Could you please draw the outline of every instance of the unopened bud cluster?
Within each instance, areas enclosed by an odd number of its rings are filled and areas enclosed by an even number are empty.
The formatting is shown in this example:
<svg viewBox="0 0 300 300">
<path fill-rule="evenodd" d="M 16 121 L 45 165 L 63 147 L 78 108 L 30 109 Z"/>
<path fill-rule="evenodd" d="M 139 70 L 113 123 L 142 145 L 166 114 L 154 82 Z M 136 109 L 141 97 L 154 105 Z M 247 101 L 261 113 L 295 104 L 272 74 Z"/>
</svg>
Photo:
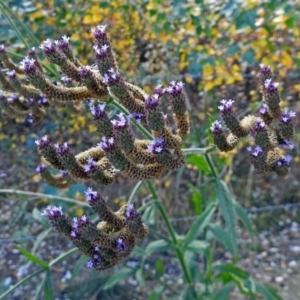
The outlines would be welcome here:
<svg viewBox="0 0 300 300">
<path fill-rule="evenodd" d="M 157 86 L 153 94 L 149 96 L 140 88 L 125 81 L 120 74 L 111 44 L 106 32 L 106 25 L 101 25 L 91 30 L 94 37 L 95 67 L 82 65 L 78 59 L 74 57 L 68 37 L 63 36 L 61 40 L 55 41 L 48 39 L 39 47 L 51 63 L 58 65 L 62 74 L 61 82 L 53 83 L 46 75 L 33 48 L 28 51 L 27 56 L 17 65 L 8 56 L 4 46 L 0 45 L 0 63 L 5 69 L 0 70 L 0 84 L 3 90 L 0 94 L 0 106 L 6 115 L 14 117 L 26 118 L 31 124 L 41 120 L 49 106 L 64 106 L 73 112 L 79 112 L 82 108 L 81 103 L 85 102 L 89 104 L 90 110 L 99 133 L 99 142 L 97 146 L 79 154 L 74 155 L 66 142 L 61 145 L 53 143 L 46 137 L 36 141 L 38 149 L 48 164 L 62 172 L 54 176 L 44 164 L 36 169 L 48 183 L 59 188 L 65 188 L 79 180 L 92 179 L 100 184 L 110 184 L 114 179 L 117 170 L 122 172 L 126 176 L 139 180 L 159 177 L 163 171 L 175 169 L 181 166 L 184 162 L 184 156 L 181 150 L 181 139 L 189 133 L 189 119 L 182 82 L 172 82 L 168 88 Z M 129 113 L 128 115 L 120 113 L 115 120 L 111 120 L 105 109 L 105 103 L 116 98 Z M 143 140 L 135 138 L 130 126 L 132 120 L 139 123 L 154 136 L 154 140 Z M 164 97 L 169 100 L 176 128 L 175 134 L 171 128 L 168 116 L 163 113 L 160 104 Z"/>
<path fill-rule="evenodd" d="M 99 270 L 104 270 L 112 267 L 128 257 L 134 248 L 137 239 L 146 237 L 147 231 L 147 226 L 142 222 L 141 217 L 134 208 L 132 204 L 122 206 L 117 212 L 113 212 L 108 206 L 106 202 L 99 193 L 90 188 L 85 192 L 86 200 L 100 218 L 101 222 L 97 224 L 92 223 L 87 216 L 83 216 L 71 219 L 63 213 L 61 207 L 55 207 L 48 206 L 42 215 L 47 217 L 52 227 L 73 242 L 76 247 L 90 258 L 87 263 L 87 267 Z"/>
<path fill-rule="evenodd" d="M 222 123 L 217 120 L 211 126 L 212 135 L 215 145 L 222 151 L 227 152 L 233 150 L 240 139 L 249 135 L 254 140 L 256 145 L 253 147 L 247 147 L 251 161 L 257 173 L 266 173 L 274 171 L 280 176 L 285 177 L 289 171 L 289 164 L 291 160 L 291 155 L 283 156 L 280 147 L 285 148 L 294 149 L 291 140 L 294 136 L 294 128 L 293 119 L 297 114 L 292 111 L 288 111 L 282 112 L 280 105 L 280 95 L 278 89 L 278 83 L 273 81 L 273 75 L 270 67 L 260 64 L 260 77 L 261 89 L 263 97 L 263 104 L 259 111 L 259 116 L 249 115 L 240 120 L 237 118 L 233 108 L 234 101 L 223 99 L 220 104 L 219 109 L 223 122 L 229 130 L 228 134 L 223 130 Z"/>
</svg>

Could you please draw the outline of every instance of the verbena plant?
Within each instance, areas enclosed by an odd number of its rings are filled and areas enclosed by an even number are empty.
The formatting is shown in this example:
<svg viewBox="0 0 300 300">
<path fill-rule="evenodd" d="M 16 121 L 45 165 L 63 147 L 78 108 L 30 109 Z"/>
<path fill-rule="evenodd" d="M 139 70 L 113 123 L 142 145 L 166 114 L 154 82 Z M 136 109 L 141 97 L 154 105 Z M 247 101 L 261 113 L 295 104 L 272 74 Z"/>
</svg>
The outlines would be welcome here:
<svg viewBox="0 0 300 300">
<path fill-rule="evenodd" d="M 54 229 L 73 242 L 76 247 L 50 262 L 46 262 L 22 248 L 18 248 L 29 260 L 39 265 L 39 270 L 23 279 L 1 295 L 1 300 L 18 287 L 40 273 L 45 272 L 45 279 L 41 285 L 51 286 L 51 268 L 78 249 L 88 257 L 87 267 L 101 271 L 112 267 L 129 257 L 133 253 L 141 257 L 141 264 L 136 268 L 125 268 L 112 275 L 104 285 L 102 289 L 110 289 L 120 280 L 134 274 L 142 286 L 146 284 L 143 275 L 145 259 L 152 254 L 163 250 L 174 252 L 181 268 L 180 276 L 174 279 L 176 287 L 165 285 L 157 286 L 154 291 L 148 293 L 148 299 L 159 299 L 168 289 L 175 299 L 229 299 L 230 292 L 236 287 L 242 294 L 254 299 L 259 293 L 266 299 L 281 299 L 274 291 L 251 278 L 249 274 L 237 266 L 238 254 L 236 225 L 239 218 L 248 231 L 252 231 L 250 222 L 245 211 L 230 193 L 226 183 L 220 177 L 209 154 L 216 147 L 182 149 L 182 140 L 189 132 L 189 119 L 183 82 L 171 82 L 168 87 L 157 86 L 150 97 L 142 88 L 125 81 L 120 72 L 104 24 L 93 28 L 95 60 L 92 66 L 84 66 L 73 54 L 69 40 L 65 35 L 60 41 L 46 40 L 40 47 L 50 62 L 58 66 L 63 75 L 60 82 L 53 82 L 50 76 L 54 69 L 50 67 L 45 70 L 38 58 L 34 48 L 29 49 L 27 56 L 18 64 L 12 61 L 3 45 L 0 46 L 0 82 L 3 90 L 0 94 L 0 105 L 6 116 L 23 118 L 33 125 L 41 121 L 50 106 L 64 107 L 76 114 L 85 113 L 87 106 L 92 115 L 101 141 L 97 146 L 74 155 L 67 143 L 59 144 L 51 142 L 49 137 L 45 136 L 35 142 L 45 163 L 37 167 L 37 171 L 48 184 L 60 188 L 66 188 L 80 181 L 92 180 L 100 186 L 111 184 L 119 173 L 139 181 L 123 207 L 114 212 L 98 191 L 89 188 L 85 193 L 86 200 L 102 221 L 94 223 L 85 215 L 71 220 L 58 206 L 48 206 L 43 213 Z M 250 135 L 255 146 L 248 148 L 251 162 L 258 173 L 274 172 L 283 177 L 288 174 L 291 157 L 283 155 L 281 147 L 292 148 L 294 111 L 281 111 L 279 93 L 270 68 L 260 65 L 260 79 L 263 103 L 258 116 L 250 115 L 239 121 L 234 112 L 232 100 L 222 100 L 219 108 L 223 122 L 229 130 L 227 135 L 220 120 L 212 123 L 211 132 L 214 143 L 221 151 L 232 151 L 240 139 Z M 152 181 L 166 172 L 179 169 L 185 163 L 186 155 L 197 154 L 190 162 L 206 171 L 207 176 L 212 180 L 216 195 L 206 201 L 198 217 L 184 236 L 178 235 L 169 219 L 167 211 Z M 147 187 L 152 199 L 151 205 L 160 213 L 169 235 L 163 239 L 150 242 L 144 250 L 135 244 L 147 235 L 146 215 L 149 211 L 149 207 L 138 208 L 134 206 L 135 197 L 144 183 Z M 214 250 L 213 243 L 216 238 L 233 256 L 233 263 L 219 264 L 214 263 Z M 166 97 L 169 101 L 172 118 L 163 112 L 160 104 Z M 206 263 L 201 270 L 193 261 L 195 255 L 201 255 Z M 115 106 L 119 111 L 118 117 L 112 121 L 108 108 Z M 52 288 L 44 288 L 45 298 L 54 298 Z M 214 217 L 219 210 L 226 224 L 219 223 Z M 60 170 L 59 174 L 53 175 L 52 169 Z M 183 284 L 178 283 L 182 276 Z"/>
</svg>

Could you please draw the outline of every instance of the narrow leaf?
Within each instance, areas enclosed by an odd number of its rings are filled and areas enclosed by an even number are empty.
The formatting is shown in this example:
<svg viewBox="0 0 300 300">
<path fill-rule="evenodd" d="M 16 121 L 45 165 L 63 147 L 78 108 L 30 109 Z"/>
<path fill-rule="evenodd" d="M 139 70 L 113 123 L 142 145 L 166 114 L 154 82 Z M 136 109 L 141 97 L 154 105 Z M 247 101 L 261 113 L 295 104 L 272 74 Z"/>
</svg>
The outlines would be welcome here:
<svg viewBox="0 0 300 300">
<path fill-rule="evenodd" d="M 145 252 L 149 255 L 155 252 L 164 251 L 171 249 L 171 245 L 166 241 L 161 239 L 161 240 L 154 241 L 148 244 L 147 249 L 146 247 Z"/>
<path fill-rule="evenodd" d="M 217 240 L 222 243 L 225 248 L 233 254 L 235 254 L 235 249 L 230 237 L 227 231 L 224 230 L 220 225 L 216 224 L 210 224 L 208 227 L 208 228 L 212 233 Z"/>
<path fill-rule="evenodd" d="M 48 267 L 49 265 L 48 263 L 44 261 L 32 254 L 22 247 L 18 245 L 17 247 L 18 249 L 26 258 L 34 263 L 35 263 L 43 267 Z"/>
<path fill-rule="evenodd" d="M 199 236 L 199 235 L 203 230 L 209 223 L 214 213 L 216 208 L 216 204 L 212 202 L 211 202 L 202 214 L 193 224 L 191 228 L 187 234 L 184 240 L 183 245 L 184 249 L 188 245 Z"/>
<path fill-rule="evenodd" d="M 255 283 L 256 288 L 257 292 L 261 294 L 264 298 L 264 299 L 269 300 L 282 300 L 282 299 L 274 290 L 270 288 L 265 285 L 261 284 L 260 282 L 254 281 Z"/>
<path fill-rule="evenodd" d="M 237 237 L 235 223 L 235 215 L 233 205 L 233 200 L 230 194 L 227 186 L 225 182 L 221 180 L 217 180 L 216 183 L 216 188 L 217 196 L 223 215 L 226 224 L 228 228 L 229 235 L 234 249 L 234 254 L 237 254 Z"/>
<path fill-rule="evenodd" d="M 231 273 L 239 277 L 240 278 L 244 279 L 248 279 L 249 278 L 249 274 L 247 272 L 240 268 L 232 264 L 224 264 L 222 265 L 215 265 L 213 268 L 214 271 L 225 272 Z"/>
<path fill-rule="evenodd" d="M 51 270 L 49 270 L 46 272 L 46 276 L 44 284 L 44 299 L 47 300 L 53 300 L 54 298 L 53 288 L 52 285 Z"/>
<path fill-rule="evenodd" d="M 136 271 L 135 275 L 136 279 L 142 287 L 145 287 L 146 285 L 146 283 L 144 279 L 143 273 L 143 269 L 141 268 L 140 268 Z"/>
<path fill-rule="evenodd" d="M 236 201 L 233 201 L 234 207 L 235 212 L 236 214 L 239 218 L 245 227 L 248 231 L 249 233 L 253 234 L 253 230 L 252 225 L 250 221 L 247 213 L 243 207 Z"/>
</svg>

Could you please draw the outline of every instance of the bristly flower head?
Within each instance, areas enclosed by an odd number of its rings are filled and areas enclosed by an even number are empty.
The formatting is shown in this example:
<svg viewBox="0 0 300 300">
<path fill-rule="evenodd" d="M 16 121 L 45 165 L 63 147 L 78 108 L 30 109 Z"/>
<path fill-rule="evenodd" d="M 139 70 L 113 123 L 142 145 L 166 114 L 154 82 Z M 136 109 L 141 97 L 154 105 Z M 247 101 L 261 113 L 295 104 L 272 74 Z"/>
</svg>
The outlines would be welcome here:
<svg viewBox="0 0 300 300">
<path fill-rule="evenodd" d="M 258 65 L 260 66 L 260 71 L 261 75 L 262 75 L 266 78 L 272 78 L 272 72 L 270 67 L 268 66 L 266 66 L 263 64 Z"/>
</svg>

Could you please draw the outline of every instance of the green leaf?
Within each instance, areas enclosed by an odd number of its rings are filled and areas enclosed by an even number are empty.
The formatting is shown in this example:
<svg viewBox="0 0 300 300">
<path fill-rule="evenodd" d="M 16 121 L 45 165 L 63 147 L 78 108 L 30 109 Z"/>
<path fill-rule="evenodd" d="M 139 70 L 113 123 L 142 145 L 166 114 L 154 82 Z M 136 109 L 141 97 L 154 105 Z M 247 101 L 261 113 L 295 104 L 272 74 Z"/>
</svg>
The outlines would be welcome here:
<svg viewBox="0 0 300 300">
<path fill-rule="evenodd" d="M 215 271 L 231 273 L 242 279 L 248 279 L 249 277 L 249 273 L 240 268 L 232 264 L 224 264 L 222 265 L 217 265 L 213 266 L 213 270 Z"/>
<path fill-rule="evenodd" d="M 140 268 L 136 271 L 135 275 L 136 279 L 142 287 L 145 287 L 146 285 L 146 283 L 144 279 L 143 273 L 143 269 L 141 268 Z"/>
<path fill-rule="evenodd" d="M 261 294 L 264 298 L 264 299 L 269 300 L 282 300 L 282 299 L 274 290 L 270 288 L 265 285 L 261 284 L 260 282 L 254 281 L 257 292 Z"/>
<path fill-rule="evenodd" d="M 133 255 L 142 256 L 140 257 L 145 257 L 147 254 L 144 249 L 141 248 L 137 246 L 136 245 L 133 251 Z"/>
<path fill-rule="evenodd" d="M 249 233 L 253 234 L 253 230 L 252 225 L 249 219 L 247 212 L 245 210 L 237 201 L 233 200 L 234 209 L 236 214 L 239 218 L 245 227 L 248 231 Z"/>
<path fill-rule="evenodd" d="M 156 261 L 156 268 L 160 276 L 162 276 L 164 273 L 164 268 L 163 261 L 160 259 Z"/>
<path fill-rule="evenodd" d="M 134 200 L 137 194 L 142 186 L 144 182 L 145 181 L 140 180 L 142 181 L 140 181 L 136 184 L 129 197 L 127 204 L 133 203 Z"/>
<path fill-rule="evenodd" d="M 186 251 L 190 251 L 194 253 L 196 253 L 203 254 L 207 248 L 208 246 L 209 248 L 209 243 L 205 241 L 195 240 L 194 240 L 186 247 Z"/>
<path fill-rule="evenodd" d="M 40 243 L 47 237 L 49 233 L 52 229 L 53 228 L 49 228 L 45 230 L 40 233 L 35 239 L 35 241 L 31 252 L 34 253 L 35 253 L 36 250 Z"/>
<path fill-rule="evenodd" d="M 54 295 L 53 290 L 51 276 L 51 270 L 49 270 L 46 272 L 46 276 L 44 284 L 44 299 L 47 300 L 52 300 L 54 299 Z"/>
<path fill-rule="evenodd" d="M 159 300 L 162 298 L 160 297 L 163 291 L 164 291 L 164 287 L 163 286 L 159 286 L 157 287 L 156 287 L 152 293 L 148 296 L 147 300 Z"/>
<path fill-rule="evenodd" d="M 165 240 L 161 240 L 163 239 L 155 241 L 154 241 L 148 244 L 147 249 L 146 247 L 145 252 L 149 255 L 155 252 L 164 251 L 171 249 L 171 245 Z"/>
<path fill-rule="evenodd" d="M 230 300 L 230 296 L 229 294 L 233 288 L 233 284 L 234 283 L 230 282 L 221 287 L 218 291 L 213 297 L 213 300 Z"/>
<path fill-rule="evenodd" d="M 43 267 L 49 267 L 49 264 L 48 263 L 44 261 L 32 254 L 22 247 L 18 245 L 17 248 L 26 258 L 34 263 L 35 263 Z"/>
<path fill-rule="evenodd" d="M 225 182 L 221 180 L 217 180 L 216 183 L 216 188 L 217 196 L 223 215 L 226 224 L 228 228 L 228 232 L 234 249 L 234 254 L 237 254 L 237 237 L 235 225 L 235 216 L 233 206 L 233 199 L 232 199 L 227 186 Z"/>
<path fill-rule="evenodd" d="M 81 269 L 85 266 L 88 259 L 87 256 L 83 255 L 81 255 L 81 257 L 77 260 L 72 272 L 72 278 L 75 278 L 80 273 Z"/>
<path fill-rule="evenodd" d="M 195 209 L 197 215 L 201 215 L 202 211 L 202 199 L 201 195 L 199 191 L 193 184 L 189 184 L 190 189 L 193 191 L 192 197 L 192 201 L 194 205 L 194 209 Z"/>
<path fill-rule="evenodd" d="M 103 287 L 104 291 L 105 290 L 112 288 L 115 285 L 121 280 L 126 278 L 133 274 L 134 274 L 135 270 L 134 269 L 124 268 L 110 276 L 106 282 L 105 283 Z"/>
<path fill-rule="evenodd" d="M 187 234 L 183 242 L 183 248 L 187 247 L 192 241 L 196 239 L 203 230 L 209 223 L 215 211 L 216 207 L 216 203 L 211 202 L 202 214 L 193 224 L 191 228 Z"/>
<path fill-rule="evenodd" d="M 235 254 L 235 249 L 230 237 L 228 233 L 218 224 L 210 224 L 209 223 L 208 228 L 212 233 L 217 240 L 222 243 L 225 248 L 233 254 Z"/>
<path fill-rule="evenodd" d="M 200 170 L 207 174 L 211 174 L 211 171 L 208 164 L 206 160 L 203 156 L 197 155 L 192 155 L 188 157 L 188 162 L 195 166 Z"/>
</svg>

